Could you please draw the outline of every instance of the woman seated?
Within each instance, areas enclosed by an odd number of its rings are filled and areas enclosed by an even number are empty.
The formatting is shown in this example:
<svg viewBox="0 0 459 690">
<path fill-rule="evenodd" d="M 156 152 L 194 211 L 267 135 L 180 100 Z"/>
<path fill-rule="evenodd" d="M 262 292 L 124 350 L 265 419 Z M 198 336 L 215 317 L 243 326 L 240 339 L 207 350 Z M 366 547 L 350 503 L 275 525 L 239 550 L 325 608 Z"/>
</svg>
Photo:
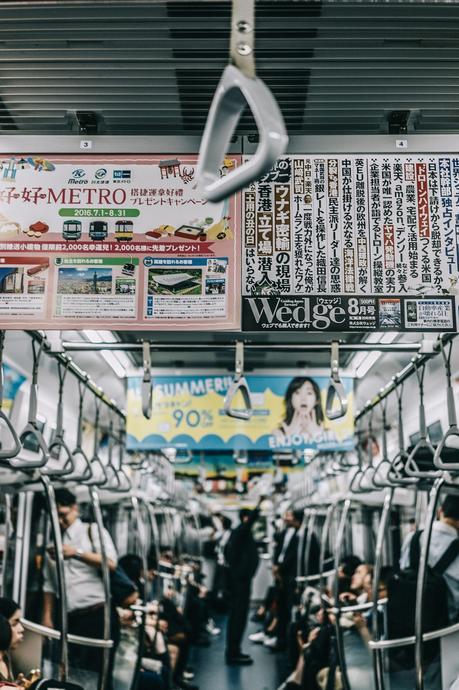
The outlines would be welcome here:
<svg viewBox="0 0 459 690">
<path fill-rule="evenodd" d="M 25 678 L 23 674 L 19 675 L 18 679 L 14 679 L 10 661 L 10 652 L 16 649 L 20 645 L 23 640 L 24 629 L 21 622 L 21 611 L 19 605 L 11 599 L 4 597 L 0 597 L 0 681 L 4 682 L 17 683 L 17 687 L 27 687 Z"/>
</svg>

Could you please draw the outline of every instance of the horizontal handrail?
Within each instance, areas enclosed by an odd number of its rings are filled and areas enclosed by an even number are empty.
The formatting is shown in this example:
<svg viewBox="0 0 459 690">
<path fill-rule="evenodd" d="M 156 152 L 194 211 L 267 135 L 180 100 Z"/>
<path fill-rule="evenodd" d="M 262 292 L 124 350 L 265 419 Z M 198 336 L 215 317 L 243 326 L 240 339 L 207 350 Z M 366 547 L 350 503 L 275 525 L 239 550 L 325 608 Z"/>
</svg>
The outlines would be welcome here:
<svg viewBox="0 0 459 690">
<path fill-rule="evenodd" d="M 367 602 L 359 604 L 340 607 L 336 607 L 332 608 L 331 612 L 335 614 L 341 613 L 345 613 L 365 611 L 373 608 L 373 602 Z M 378 605 L 385 605 L 388 601 L 387 597 L 378 600 Z"/>
<path fill-rule="evenodd" d="M 414 645 L 416 640 L 414 635 L 408 637 L 389 640 L 372 641 L 368 642 L 371 649 L 388 649 L 405 646 Z M 423 641 L 426 642 L 445 637 L 455 633 L 459 631 L 459 623 L 456 623 L 449 626 L 434 631 L 430 631 L 423 634 Z"/>
<path fill-rule="evenodd" d="M 113 640 L 107 640 L 96 638 L 92 638 L 68 633 L 67 638 L 69 643 L 85 646 L 88 646 L 100 648 L 113 648 Z M 57 640 L 61 640 L 61 632 L 52 628 L 22 618 L 21 623 L 25 629 L 43 636 Z"/>
<path fill-rule="evenodd" d="M 298 583 L 309 582 L 319 581 L 320 579 L 328 577 L 334 574 L 335 574 L 335 569 L 330 569 L 332 570 L 326 571 L 323 573 L 310 575 L 306 576 L 297 576 L 296 578 L 296 582 Z"/>
</svg>

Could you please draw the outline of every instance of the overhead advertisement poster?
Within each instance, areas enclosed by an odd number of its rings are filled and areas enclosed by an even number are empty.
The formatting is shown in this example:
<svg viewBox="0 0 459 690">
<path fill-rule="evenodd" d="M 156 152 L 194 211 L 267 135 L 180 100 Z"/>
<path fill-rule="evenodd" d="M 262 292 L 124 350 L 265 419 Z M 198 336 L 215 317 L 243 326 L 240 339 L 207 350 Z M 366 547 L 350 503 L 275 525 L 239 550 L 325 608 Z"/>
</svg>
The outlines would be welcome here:
<svg viewBox="0 0 459 690">
<path fill-rule="evenodd" d="M 243 330 L 374 331 L 455 331 L 457 318 L 454 291 L 458 278 L 459 158 L 452 155 L 431 156 L 363 155 L 334 156 L 328 155 L 294 155 L 279 160 L 273 169 L 243 192 Z"/>
<path fill-rule="evenodd" d="M 0 161 L 0 323 L 1 327 L 62 329 L 92 326 L 135 330 L 150 329 L 173 330 L 184 326 L 201 330 L 236 329 L 240 327 L 239 301 L 240 287 L 240 215 L 239 196 L 218 204 L 206 202 L 195 190 L 196 155 L 165 155 L 159 156 L 10 156 Z M 228 156 L 219 172 L 224 176 L 240 163 L 240 156 Z"/>
<path fill-rule="evenodd" d="M 353 447 L 353 379 L 343 379 L 349 402 L 346 417 L 332 421 L 327 419 L 324 412 L 328 377 L 246 375 L 252 398 L 253 415 L 249 421 L 235 419 L 226 415 L 223 410 L 224 398 L 232 380 L 232 376 L 155 376 L 153 388 L 153 413 L 149 420 L 142 415 L 141 388 L 142 377 L 129 377 L 127 399 L 127 442 L 129 450 L 154 450 L 165 447 L 186 448 L 190 450 L 222 450 L 235 449 L 276 451 L 286 449 L 348 450 Z M 240 392 L 232 405 L 236 409 L 243 408 L 242 397 Z"/>
</svg>

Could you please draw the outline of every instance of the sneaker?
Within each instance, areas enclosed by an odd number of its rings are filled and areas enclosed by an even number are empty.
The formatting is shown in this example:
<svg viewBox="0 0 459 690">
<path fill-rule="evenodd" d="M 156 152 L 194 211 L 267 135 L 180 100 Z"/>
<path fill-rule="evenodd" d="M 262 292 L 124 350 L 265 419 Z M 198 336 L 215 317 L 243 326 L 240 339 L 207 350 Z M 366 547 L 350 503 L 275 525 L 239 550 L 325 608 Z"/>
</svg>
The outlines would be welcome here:
<svg viewBox="0 0 459 690">
<path fill-rule="evenodd" d="M 206 627 L 206 631 L 211 635 L 216 636 L 220 635 L 221 629 L 213 625 L 213 623 L 208 623 Z"/>
<path fill-rule="evenodd" d="M 277 647 L 277 643 L 278 643 L 277 637 L 266 637 L 266 638 L 263 643 L 264 645 L 265 646 L 269 648 L 273 648 Z"/>
<path fill-rule="evenodd" d="M 263 644 L 267 638 L 264 632 L 265 631 L 259 631 L 259 632 L 251 634 L 248 639 L 252 642 L 258 644 Z"/>
<path fill-rule="evenodd" d="M 183 672 L 182 677 L 184 680 L 189 681 L 193 680 L 193 679 L 195 675 L 193 671 L 190 669 L 188 668 Z"/>
</svg>

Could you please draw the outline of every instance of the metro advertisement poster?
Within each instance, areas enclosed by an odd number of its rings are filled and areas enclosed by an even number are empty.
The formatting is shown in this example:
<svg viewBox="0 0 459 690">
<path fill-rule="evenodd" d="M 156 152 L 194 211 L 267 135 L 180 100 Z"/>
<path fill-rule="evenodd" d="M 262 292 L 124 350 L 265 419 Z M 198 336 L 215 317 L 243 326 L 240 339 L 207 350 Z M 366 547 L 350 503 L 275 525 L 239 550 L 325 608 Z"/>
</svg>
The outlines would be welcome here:
<svg viewBox="0 0 459 690">
<path fill-rule="evenodd" d="M 253 415 L 249 421 L 235 419 L 226 415 L 223 410 L 224 399 L 232 380 L 231 376 L 190 376 L 153 376 L 153 412 L 150 420 L 143 417 L 141 399 L 141 377 L 130 377 L 128 381 L 127 404 L 127 441 L 129 450 L 153 450 L 166 447 L 184 447 L 190 450 L 220 450 L 235 449 L 277 451 L 294 449 L 347 450 L 353 448 L 353 378 L 343 378 L 349 404 L 346 416 L 332 422 L 325 416 L 325 401 L 329 378 L 325 377 L 301 375 L 296 376 L 278 375 L 266 376 L 246 375 L 252 399 Z M 235 409 L 243 409 L 242 396 L 239 392 L 233 403 Z"/>
<path fill-rule="evenodd" d="M 81 325 L 113 328 L 173 330 L 184 326 L 198 330 L 238 329 L 240 325 L 240 210 L 238 197 L 216 204 L 205 201 L 195 189 L 196 155 L 164 155 L 158 156 L 26 156 L 14 155 L 0 161 L 0 323 L 3 327 L 28 328 L 77 328 Z M 240 163 L 240 157 L 231 156 L 224 159 L 220 174 L 226 175 Z"/>
<path fill-rule="evenodd" d="M 391 330 L 406 331 L 445 330 L 454 331 L 456 326 L 456 287 L 459 279 L 457 230 L 459 213 L 459 157 L 454 154 L 430 155 L 315 154 L 309 156 L 299 153 L 279 159 L 272 169 L 243 192 L 243 296 L 242 315 L 243 330 L 280 330 L 297 329 L 314 331 Z M 269 317 L 274 305 L 275 317 Z"/>
</svg>

